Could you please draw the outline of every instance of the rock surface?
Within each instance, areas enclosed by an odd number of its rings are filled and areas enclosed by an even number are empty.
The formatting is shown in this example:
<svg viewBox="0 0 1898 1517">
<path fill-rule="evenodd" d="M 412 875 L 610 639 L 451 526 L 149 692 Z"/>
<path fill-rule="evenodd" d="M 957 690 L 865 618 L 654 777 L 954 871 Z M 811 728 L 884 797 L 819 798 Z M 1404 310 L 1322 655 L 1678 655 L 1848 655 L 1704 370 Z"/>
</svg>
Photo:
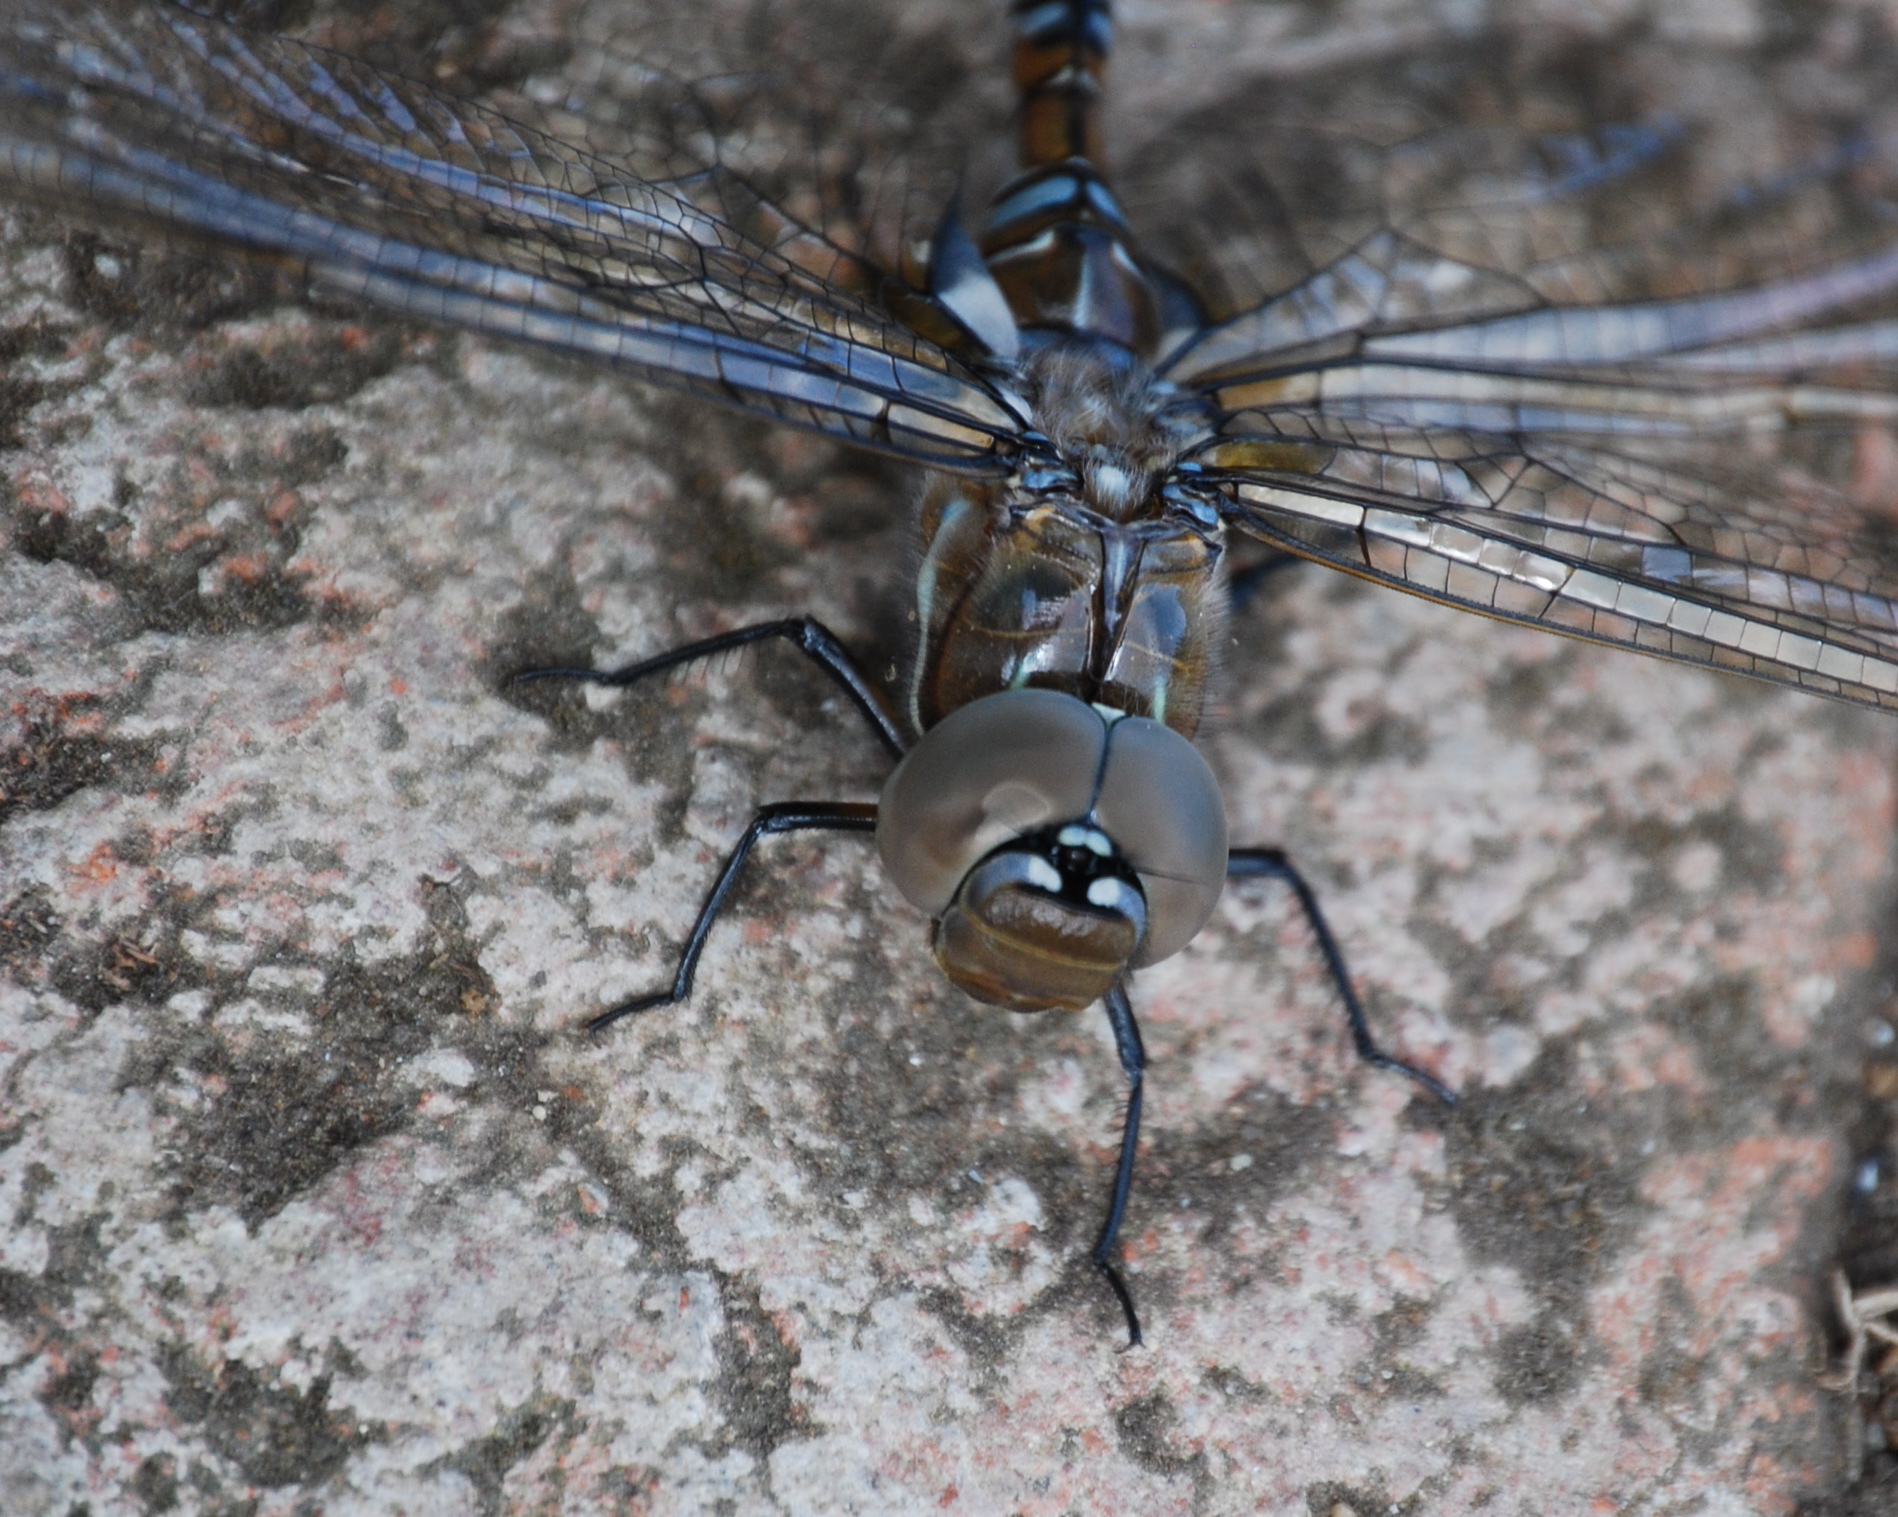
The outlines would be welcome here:
<svg viewBox="0 0 1898 1517">
<path fill-rule="evenodd" d="M 1153 1074 L 1126 1258 L 1149 1344 L 1124 1353 L 1118 1313 L 1085 1262 L 1104 1204 L 1123 1094 L 1102 1017 L 1011 1018 L 951 992 L 861 841 L 772 843 L 713 939 L 691 1003 L 587 1040 L 586 1014 L 659 984 L 720 857 L 761 800 L 875 797 L 884 761 L 833 693 L 781 650 L 618 698 L 509 685 L 512 670 L 567 658 L 609 665 L 727 626 L 808 609 L 893 670 L 905 622 L 910 479 L 894 466 L 482 341 L 262 298 L 244 279 L 15 215 L 0 249 L 0 420 L 7 546 L 0 572 L 0 1508 L 13 1513 L 1356 1513 L 1783 1513 L 1845 1480 L 1848 1420 L 1818 1379 L 1830 1349 L 1827 1282 L 1852 1152 L 1850 1076 L 1885 961 L 1897 726 L 1811 698 L 1499 626 L 1301 568 L 1272 578 L 1232 625 L 1227 718 L 1209 739 L 1239 840 L 1284 843 L 1317 884 L 1385 1039 L 1465 1092 L 1457 1111 L 1355 1061 L 1308 932 L 1276 888 L 1236 887 L 1199 941 L 1137 986 Z M 1267 56 L 1308 71 L 1481 28 L 1461 12 L 1402 3 L 1318 13 L 1194 4 L 1124 8 L 1129 110 L 1197 107 L 1164 82 L 1209 55 L 1224 89 Z M 1768 41 L 1745 6 L 1658 7 L 1691 48 L 1742 62 Z M 1582 45 L 1613 45 L 1634 8 L 1560 9 Z"/>
</svg>

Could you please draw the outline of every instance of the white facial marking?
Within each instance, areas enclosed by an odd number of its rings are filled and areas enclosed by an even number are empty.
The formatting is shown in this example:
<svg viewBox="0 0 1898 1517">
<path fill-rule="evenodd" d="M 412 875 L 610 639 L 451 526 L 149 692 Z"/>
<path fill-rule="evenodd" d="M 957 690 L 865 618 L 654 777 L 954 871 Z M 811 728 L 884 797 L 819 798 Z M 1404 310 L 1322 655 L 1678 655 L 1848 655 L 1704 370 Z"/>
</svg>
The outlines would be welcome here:
<svg viewBox="0 0 1898 1517">
<path fill-rule="evenodd" d="M 1112 857 L 1115 851 L 1112 841 L 1097 828 L 1077 823 L 1071 823 L 1061 829 L 1056 840 L 1060 846 L 1085 848 L 1103 858 Z"/>
<path fill-rule="evenodd" d="M 1090 884 L 1087 891 L 1087 899 L 1090 904 L 1105 909 L 1121 909 L 1126 888 L 1121 881 L 1110 878 L 1099 878 Z"/>
<path fill-rule="evenodd" d="M 1063 878 L 1052 864 L 1039 857 L 1030 856 L 1026 872 L 1028 882 L 1037 888 L 1053 894 L 1059 894 L 1063 888 Z"/>
</svg>

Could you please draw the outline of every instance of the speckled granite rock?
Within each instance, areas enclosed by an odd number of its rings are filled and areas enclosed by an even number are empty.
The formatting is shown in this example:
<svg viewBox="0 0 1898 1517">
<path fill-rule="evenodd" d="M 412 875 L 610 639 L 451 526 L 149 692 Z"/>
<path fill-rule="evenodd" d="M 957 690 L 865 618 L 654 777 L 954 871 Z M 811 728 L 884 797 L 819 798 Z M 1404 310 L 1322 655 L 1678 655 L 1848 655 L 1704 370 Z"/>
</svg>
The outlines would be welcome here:
<svg viewBox="0 0 1898 1517">
<path fill-rule="evenodd" d="M 893 660 L 905 625 L 908 477 L 841 450 L 476 341 L 266 301 L 246 282 L 16 217 L 0 250 L 0 425 L 8 546 L 0 567 L 0 1507 L 10 1513 L 1338 1513 L 1781 1513 L 1844 1478 L 1842 1409 L 1816 1382 L 1828 1345 L 1825 1278 L 1849 1154 L 1844 1080 L 1883 959 L 1898 725 L 1809 698 L 1496 626 L 1302 569 L 1275 578 L 1233 626 L 1228 718 L 1210 741 L 1240 840 L 1285 843 L 1317 881 L 1386 1038 L 1467 1093 L 1457 1113 L 1354 1061 L 1306 931 L 1274 889 L 1236 888 L 1196 945 L 1139 982 L 1153 1077 L 1127 1259 L 1151 1341 L 1124 1354 L 1116 1309 L 1086 1266 L 1118 1132 L 1120 1086 L 1103 1018 L 1013 1018 L 952 993 L 861 842 L 774 844 L 713 942 L 691 1005 L 586 1041 L 585 1014 L 658 983 L 719 857 L 761 799 L 875 796 L 883 761 L 823 685 L 780 652 L 621 699 L 510 687 L 510 670 L 572 656 L 606 664 L 754 617 L 809 609 Z M 1323 17 L 1127 5 L 1128 98 L 1160 110 L 1181 57 L 1298 43 L 1308 68 L 1481 21 L 1405 3 Z M 1757 43 L 1744 7 L 1701 6 L 1709 48 Z"/>
</svg>

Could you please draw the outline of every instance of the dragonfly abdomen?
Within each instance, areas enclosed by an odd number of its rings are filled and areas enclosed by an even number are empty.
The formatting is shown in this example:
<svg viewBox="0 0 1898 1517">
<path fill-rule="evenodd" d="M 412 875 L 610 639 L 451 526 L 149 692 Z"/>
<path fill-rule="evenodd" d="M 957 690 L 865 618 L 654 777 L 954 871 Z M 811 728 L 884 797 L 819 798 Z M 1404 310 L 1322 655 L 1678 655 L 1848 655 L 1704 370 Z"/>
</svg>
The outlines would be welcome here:
<svg viewBox="0 0 1898 1517">
<path fill-rule="evenodd" d="M 1019 0 L 1015 8 L 1014 81 L 1019 92 L 1018 151 L 1022 172 L 996 195 L 981 242 L 982 253 L 1020 329 L 1053 330 L 1111 341 L 1150 359 L 1203 319 L 1197 300 L 1177 281 L 1146 262 L 1100 169 L 1099 99 L 1112 30 L 1107 0 Z"/>
<path fill-rule="evenodd" d="M 1111 43 L 1111 17 L 1107 0 L 1017 0 L 1014 11 L 1013 81 L 1020 95 L 1018 135 L 1020 163 L 1027 169 L 1077 158 L 1098 161 L 1101 156 L 1099 118 L 1102 78 Z"/>
</svg>

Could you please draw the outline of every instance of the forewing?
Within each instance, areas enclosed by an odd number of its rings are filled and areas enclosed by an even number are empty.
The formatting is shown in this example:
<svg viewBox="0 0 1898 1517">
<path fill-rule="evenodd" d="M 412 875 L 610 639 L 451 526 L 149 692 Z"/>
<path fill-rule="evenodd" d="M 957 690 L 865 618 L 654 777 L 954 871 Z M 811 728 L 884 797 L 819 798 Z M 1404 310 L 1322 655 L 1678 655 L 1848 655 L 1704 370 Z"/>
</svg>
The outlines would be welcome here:
<svg viewBox="0 0 1898 1517">
<path fill-rule="evenodd" d="M 1791 481 L 1785 470 L 1700 455 L 1691 469 L 1668 451 L 1651 458 L 1558 438 L 1506 438 L 1439 427 L 1416 430 L 1288 412 L 1251 414 L 1203 459 L 1231 489 L 1240 526 L 1293 552 L 1387 584 L 1493 616 L 1690 662 L 1730 668 L 1844 698 L 1898 709 L 1898 526 L 1815 480 Z"/>
<path fill-rule="evenodd" d="M 1182 36 L 1154 63 L 1141 107 L 1123 118 L 1121 191 L 1150 252 L 1202 284 L 1219 318 L 1264 303 L 1384 232 L 1488 276 L 1483 287 L 1418 283 L 1405 292 L 1410 320 L 1471 316 L 1537 304 L 1600 304 L 1691 295 L 1783 279 L 1855 257 L 1889 240 L 1895 181 L 1887 64 L 1878 21 L 1867 18 L 1862 39 L 1829 38 L 1823 91 L 1786 39 L 1719 47 L 1664 28 L 1602 47 L 1560 28 L 1498 26 L 1433 42 L 1379 35 L 1371 24 L 1361 46 L 1315 52 L 1277 32 L 1246 87 L 1224 97 L 1197 94 L 1198 75 L 1178 67 L 1179 48 L 1245 46 L 1223 36 Z M 1204 29 L 1238 28 L 1246 18 L 1219 13 Z"/>
<path fill-rule="evenodd" d="M 293 265 L 319 286 L 405 313 L 547 347 L 940 467 L 995 473 L 1012 450 L 1019 422 L 997 392 L 946 348 L 891 313 L 912 296 L 868 261 L 788 217 L 740 175 L 716 161 L 672 177 L 642 177 L 486 109 L 293 40 L 255 38 L 174 6 L 64 11 L 30 0 L 0 20 L 0 183 L 22 197 L 155 227 Z"/>
<path fill-rule="evenodd" d="M 481 97 L 507 115 L 616 164 L 635 164 L 651 178 L 693 172 L 713 162 L 832 244 L 894 269 L 918 259 L 945 206 L 961 192 L 965 209 L 978 210 L 983 186 L 1009 171 L 1002 125 L 1012 109 L 1004 34 L 958 13 L 908 6 L 865 7 L 836 0 L 750 0 L 738 7 L 681 7 L 662 0 L 628 0 L 563 16 L 553 34 L 503 42 L 479 67 L 507 79 Z"/>
<path fill-rule="evenodd" d="M 1570 80 L 1476 48 L 1469 59 L 1435 64 L 1436 92 L 1391 89 L 1352 126 L 1348 85 L 1328 135 L 1298 124 L 1296 84 L 1273 102 L 1277 168 L 1241 154 L 1277 209 L 1235 236 L 1282 276 L 1276 293 L 1215 323 L 1170 357 L 1169 377 L 1205 398 L 1221 436 L 1200 458 L 1230 489 L 1238 524 L 1282 546 L 1397 587 L 1508 619 L 1885 706 L 1898 706 L 1898 550 L 1889 436 L 1898 405 L 1898 255 L 1888 214 L 1889 142 L 1835 121 L 1799 115 L 1771 77 L 1739 68 L 1713 82 L 1700 59 L 1649 59 L 1637 114 L 1616 119 L 1614 82 Z M 1464 118 L 1513 71 L 1517 90 L 1549 90 L 1534 118 L 1558 124 L 1540 133 Z"/>
</svg>

